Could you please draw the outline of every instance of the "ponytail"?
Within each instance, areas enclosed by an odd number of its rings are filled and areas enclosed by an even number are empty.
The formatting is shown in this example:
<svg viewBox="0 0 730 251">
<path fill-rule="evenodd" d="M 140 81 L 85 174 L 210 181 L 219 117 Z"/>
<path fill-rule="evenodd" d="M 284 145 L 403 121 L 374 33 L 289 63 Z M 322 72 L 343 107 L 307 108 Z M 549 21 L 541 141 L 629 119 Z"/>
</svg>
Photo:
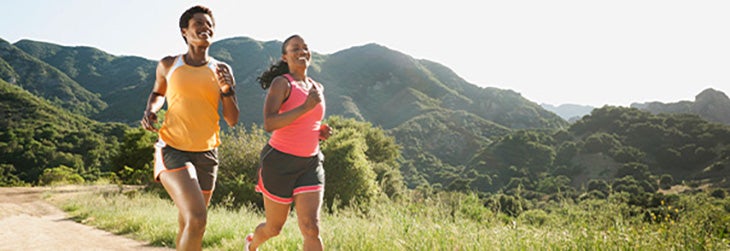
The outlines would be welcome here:
<svg viewBox="0 0 730 251">
<path fill-rule="evenodd" d="M 274 78 L 284 74 L 289 73 L 289 68 L 287 63 L 281 60 L 278 61 L 278 62 L 272 65 L 258 77 L 257 76 L 257 80 L 261 86 L 264 90 L 269 88 Z"/>
</svg>

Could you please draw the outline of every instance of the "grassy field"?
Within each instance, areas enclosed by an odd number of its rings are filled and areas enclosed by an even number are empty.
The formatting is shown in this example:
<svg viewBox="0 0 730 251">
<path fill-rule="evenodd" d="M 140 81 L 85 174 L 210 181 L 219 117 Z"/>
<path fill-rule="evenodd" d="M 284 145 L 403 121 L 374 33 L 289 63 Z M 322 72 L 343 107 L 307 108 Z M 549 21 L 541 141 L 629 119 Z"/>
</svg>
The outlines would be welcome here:
<svg viewBox="0 0 730 251">
<path fill-rule="evenodd" d="M 648 213 L 624 204 L 618 196 L 603 200 L 588 200 L 580 202 L 546 203 L 539 209 L 525 211 L 517 217 L 511 217 L 485 209 L 475 195 L 440 193 L 427 196 L 412 196 L 408 201 L 380 203 L 366 213 L 352 209 L 344 209 L 324 214 L 322 218 L 322 236 L 327 250 L 730 250 L 730 198 L 719 199 L 703 194 L 681 196 L 676 205 L 662 205 L 659 211 Z M 119 192 L 88 194 L 53 201 L 79 222 L 161 246 L 173 246 L 175 236 L 177 211 L 171 201 L 156 194 L 133 191 L 124 193 Z M 264 219 L 260 210 L 251 208 L 230 209 L 212 206 L 204 242 L 204 250 L 242 250 L 244 236 Z M 261 246 L 260 250 L 301 250 L 301 241 L 295 214 L 292 214 L 280 235 Z"/>
</svg>

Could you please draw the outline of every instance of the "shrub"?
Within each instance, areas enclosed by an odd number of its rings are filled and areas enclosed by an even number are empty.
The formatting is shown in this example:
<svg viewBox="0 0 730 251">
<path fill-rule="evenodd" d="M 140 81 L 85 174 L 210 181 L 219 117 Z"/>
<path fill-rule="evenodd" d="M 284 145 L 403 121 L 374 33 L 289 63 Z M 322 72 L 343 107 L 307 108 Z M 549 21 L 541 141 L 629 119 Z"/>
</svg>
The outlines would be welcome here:
<svg viewBox="0 0 730 251">
<path fill-rule="evenodd" d="M 122 183 L 139 185 L 144 184 L 151 184 L 153 175 L 154 143 L 157 137 L 154 133 L 147 131 L 139 127 L 129 129 L 125 131 L 123 140 L 118 154 L 112 157 L 112 171 L 117 173 Z"/>
<path fill-rule="evenodd" d="M 371 123 L 360 121 L 350 118 L 345 118 L 338 116 L 330 116 L 326 122 L 338 133 L 342 130 L 349 128 L 359 132 L 363 137 L 366 143 L 367 149 L 365 152 L 367 159 L 376 175 L 376 181 L 380 188 L 390 199 L 400 198 L 406 189 L 406 185 L 397 160 L 400 155 L 401 146 L 396 143 L 394 137 L 386 134 L 386 131 L 379 127 L 374 127 Z M 330 141 L 338 139 L 332 138 L 324 142 L 325 144 Z"/>
<path fill-rule="evenodd" d="M 367 146 L 362 134 L 355 130 L 350 128 L 341 129 L 323 144 L 323 153 L 325 156 L 325 167 L 327 179 L 324 197 L 325 203 L 330 210 L 335 206 L 341 207 L 345 207 L 355 203 L 361 209 L 366 211 L 372 201 L 380 191 L 375 182 L 376 175 L 366 156 Z M 340 205 L 336 205 L 335 201 L 339 201 Z"/>
<path fill-rule="evenodd" d="M 515 217 L 521 214 L 526 208 L 526 202 L 522 199 L 516 196 L 501 194 L 501 193 L 492 196 L 486 204 L 494 211 L 503 213 L 509 216 Z"/>
<path fill-rule="evenodd" d="M 662 189 L 670 189 L 674 182 L 673 177 L 669 174 L 662 174 L 659 180 L 659 187 Z"/>
<path fill-rule="evenodd" d="M 219 158 L 219 165 L 218 178 L 212 199 L 212 203 L 230 207 L 237 207 L 247 203 L 263 206 L 262 196 L 255 192 L 254 188 L 257 180 L 257 171 L 260 164 L 260 152 L 268 140 L 268 136 L 266 132 L 256 125 L 252 125 L 249 131 L 243 127 L 239 127 L 232 129 L 221 135 L 221 139 L 222 143 L 218 150 Z"/>
<path fill-rule="evenodd" d="M 592 179 L 588 181 L 587 186 L 587 191 L 597 191 L 601 192 L 604 196 L 610 193 L 611 189 L 610 185 L 604 180 L 594 179 Z"/>
<path fill-rule="evenodd" d="M 39 183 L 42 185 L 52 185 L 75 184 L 80 184 L 84 183 L 84 179 L 73 169 L 69 167 L 61 165 L 61 166 L 44 170 L 43 173 L 39 178 Z"/>
<path fill-rule="evenodd" d="M 5 186 L 22 186 L 26 183 L 22 181 L 18 176 L 14 174 L 16 171 L 14 165 L 10 164 L 0 164 L 0 187 Z"/>
<path fill-rule="evenodd" d="M 533 209 L 525 211 L 523 213 L 519 215 L 518 220 L 519 222 L 531 225 L 537 226 L 541 226 L 545 224 L 550 222 L 550 215 L 543 210 L 541 209 Z"/>
</svg>

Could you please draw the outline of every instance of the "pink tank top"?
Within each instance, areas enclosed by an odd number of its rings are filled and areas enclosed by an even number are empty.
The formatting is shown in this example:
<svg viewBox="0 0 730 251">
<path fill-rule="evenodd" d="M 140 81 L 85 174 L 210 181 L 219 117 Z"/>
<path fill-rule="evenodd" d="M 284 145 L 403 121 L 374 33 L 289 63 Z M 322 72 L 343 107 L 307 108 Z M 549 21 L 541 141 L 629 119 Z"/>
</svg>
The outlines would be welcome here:
<svg viewBox="0 0 730 251">
<path fill-rule="evenodd" d="M 301 116 L 287 126 L 274 130 L 268 143 L 274 148 L 282 152 L 301 157 L 310 157 L 319 154 L 319 131 L 326 107 L 324 98 L 321 103 L 311 110 Z M 290 94 L 286 101 L 280 107 L 279 114 L 295 108 L 303 104 L 308 96 L 309 89 L 304 89 L 294 83 L 295 81 L 288 73 L 284 75 L 290 83 L 291 89 Z M 312 88 L 319 88 L 320 92 L 323 92 L 323 87 L 313 87 L 319 84 L 309 78 L 306 80 L 312 83 Z"/>
</svg>

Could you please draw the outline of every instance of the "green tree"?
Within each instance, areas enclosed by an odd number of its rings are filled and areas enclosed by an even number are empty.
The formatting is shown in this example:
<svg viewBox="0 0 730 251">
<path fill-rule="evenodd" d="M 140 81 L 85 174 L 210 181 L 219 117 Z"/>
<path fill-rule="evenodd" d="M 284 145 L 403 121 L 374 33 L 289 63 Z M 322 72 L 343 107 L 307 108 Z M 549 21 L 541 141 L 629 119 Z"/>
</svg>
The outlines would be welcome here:
<svg viewBox="0 0 730 251">
<path fill-rule="evenodd" d="M 337 133 L 324 143 L 322 151 L 325 156 L 325 167 L 327 179 L 324 199 L 328 208 L 332 210 L 335 206 L 343 207 L 355 204 L 362 210 L 366 210 L 375 199 L 377 194 L 380 192 L 375 180 L 376 175 L 365 153 L 367 150 L 367 142 L 362 134 L 351 127 L 337 130 Z"/>
<path fill-rule="evenodd" d="M 45 169 L 42 174 L 39 178 L 39 183 L 42 185 L 51 185 L 74 184 L 80 184 L 84 182 L 84 179 L 72 168 L 63 165 L 53 168 Z"/>
<path fill-rule="evenodd" d="M 367 149 L 365 152 L 367 159 L 376 175 L 376 181 L 382 191 L 391 198 L 399 198 L 404 192 L 406 187 L 404 179 L 400 169 L 400 166 L 397 160 L 401 155 L 401 146 L 396 143 L 394 137 L 388 134 L 382 128 L 373 126 L 371 123 L 359 121 L 351 118 L 345 118 L 338 116 L 331 116 L 325 122 L 334 129 L 336 133 L 349 128 L 359 132 L 363 137 L 366 143 Z"/>
<path fill-rule="evenodd" d="M 494 147 L 494 153 L 501 159 L 503 164 L 507 166 L 515 166 L 519 168 L 526 168 L 530 169 L 531 173 L 538 173 L 547 171 L 553 164 L 555 159 L 556 154 L 551 145 L 553 142 L 551 136 L 540 132 L 523 130 L 508 135 L 497 141 Z"/>
<path fill-rule="evenodd" d="M 15 174 L 16 171 L 14 166 L 10 164 L 0 164 L 0 186 L 22 186 L 26 184 L 16 175 Z"/>
<path fill-rule="evenodd" d="M 609 153 L 609 151 L 613 149 L 621 146 L 621 142 L 617 138 L 615 135 L 602 132 L 598 132 L 591 135 L 585 139 L 584 148 L 583 147 L 584 152 L 589 153 Z"/>
<path fill-rule="evenodd" d="M 262 196 L 255 192 L 255 186 L 257 179 L 257 171 L 260 165 L 260 153 L 264 146 L 268 140 L 268 134 L 261 128 L 254 124 L 248 130 L 244 127 L 236 127 L 224 132 L 221 136 L 222 143 L 218 150 L 219 158 L 219 165 L 218 178 L 216 186 L 216 192 L 213 194 L 212 203 L 232 207 L 238 207 L 247 203 L 251 203 L 259 206 L 263 206 Z"/>
<path fill-rule="evenodd" d="M 660 176 L 659 183 L 659 187 L 662 189 L 670 189 L 674 182 L 672 175 L 668 174 L 664 174 Z"/>
<path fill-rule="evenodd" d="M 154 146 L 157 136 L 153 133 L 139 127 L 126 130 L 122 142 L 120 149 L 117 155 L 113 157 L 112 165 L 112 169 L 120 178 L 123 184 L 149 184 L 152 180 L 154 152 Z"/>
</svg>

